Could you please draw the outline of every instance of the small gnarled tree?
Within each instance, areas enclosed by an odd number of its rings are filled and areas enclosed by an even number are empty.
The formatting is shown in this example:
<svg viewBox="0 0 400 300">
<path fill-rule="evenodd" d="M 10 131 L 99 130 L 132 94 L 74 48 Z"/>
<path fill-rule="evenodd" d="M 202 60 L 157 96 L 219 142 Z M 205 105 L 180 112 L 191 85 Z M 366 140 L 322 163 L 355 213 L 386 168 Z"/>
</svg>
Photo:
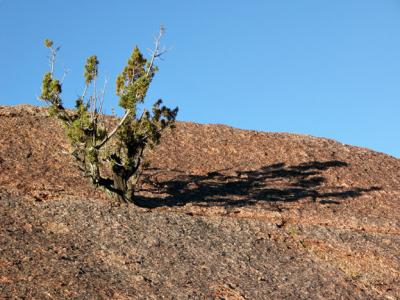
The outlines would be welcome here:
<svg viewBox="0 0 400 300">
<path fill-rule="evenodd" d="M 61 100 L 62 82 L 54 77 L 55 60 L 59 47 L 54 47 L 52 40 L 45 40 L 45 45 L 50 51 L 50 71 L 46 73 L 43 78 L 40 99 L 49 104 L 50 114 L 61 120 L 66 129 L 68 138 L 73 149 L 72 153 L 85 177 L 89 177 L 94 186 L 103 188 L 123 202 L 133 202 L 135 190 L 144 166 L 143 160 L 146 151 L 159 143 L 163 130 L 173 127 L 178 110 L 178 108 L 172 109 L 162 105 L 162 100 L 155 101 L 151 112 L 145 109 L 138 113 L 140 104 L 144 103 L 145 97 L 154 76 L 158 69 L 155 65 L 155 60 L 165 53 L 165 49 L 160 49 L 160 40 L 165 30 L 161 27 L 155 42 L 155 47 L 149 60 L 144 57 L 139 48 L 135 47 L 125 67 L 116 80 L 116 93 L 119 97 L 119 105 L 123 108 L 125 113 L 118 123 L 110 131 L 106 125 L 103 113 L 104 91 L 98 92 L 96 87 L 98 75 L 98 68 L 99 62 L 96 56 L 90 56 L 87 60 L 84 70 L 85 86 L 84 92 L 76 101 L 75 110 L 66 110 Z M 88 91 L 91 86 L 92 93 L 88 96 Z M 107 172 L 109 176 L 102 174 Z"/>
</svg>

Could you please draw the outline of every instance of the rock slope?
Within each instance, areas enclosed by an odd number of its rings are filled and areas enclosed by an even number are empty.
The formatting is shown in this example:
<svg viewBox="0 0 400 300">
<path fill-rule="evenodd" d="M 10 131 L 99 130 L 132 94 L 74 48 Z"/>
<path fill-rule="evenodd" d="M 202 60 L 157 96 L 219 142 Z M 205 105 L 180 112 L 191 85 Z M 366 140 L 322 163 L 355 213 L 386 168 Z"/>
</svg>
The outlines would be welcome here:
<svg viewBox="0 0 400 300">
<path fill-rule="evenodd" d="M 162 297 L 169 299 L 393 299 L 400 298 L 400 159 L 366 149 L 344 145 L 332 140 L 302 135 L 245 131 L 221 125 L 203 125 L 179 122 L 176 129 L 163 137 L 161 145 L 148 155 L 149 167 L 144 174 L 136 206 L 119 206 L 93 187 L 81 176 L 69 154 L 70 149 L 64 138 L 64 131 L 58 122 L 48 117 L 45 109 L 31 106 L 0 107 L 0 298 L 71 299 L 158 299 Z"/>
</svg>

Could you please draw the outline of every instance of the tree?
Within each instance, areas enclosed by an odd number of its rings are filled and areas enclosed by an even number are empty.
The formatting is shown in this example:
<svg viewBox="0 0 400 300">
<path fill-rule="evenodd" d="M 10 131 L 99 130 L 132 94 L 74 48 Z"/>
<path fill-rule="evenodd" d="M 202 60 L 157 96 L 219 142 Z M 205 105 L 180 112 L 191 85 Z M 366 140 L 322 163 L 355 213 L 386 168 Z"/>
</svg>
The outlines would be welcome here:
<svg viewBox="0 0 400 300">
<path fill-rule="evenodd" d="M 56 117 L 64 124 L 68 138 L 73 150 L 72 154 L 75 158 L 81 171 L 97 187 L 103 188 L 123 202 L 133 202 L 135 189 L 144 167 L 143 161 L 145 153 L 159 143 L 163 131 L 168 128 L 173 128 L 178 108 L 172 109 L 162 105 L 162 100 L 155 101 L 151 112 L 145 109 L 139 114 L 140 105 L 144 103 L 145 97 L 154 76 L 158 69 L 155 65 L 155 60 L 165 53 L 165 49 L 160 49 L 160 41 L 165 29 L 161 27 L 155 42 L 155 48 L 149 60 L 144 57 L 139 48 L 135 47 L 125 67 L 116 80 L 116 93 L 119 97 L 119 105 L 123 108 L 125 113 L 116 126 L 111 131 L 107 128 L 103 112 L 104 91 L 98 92 L 96 87 L 97 83 L 99 61 L 95 55 L 88 57 L 84 68 L 85 88 L 83 94 L 76 101 L 75 110 L 66 110 L 61 100 L 62 82 L 54 77 L 54 69 L 56 58 L 59 47 L 54 47 L 53 41 L 46 39 L 44 44 L 50 51 L 50 71 L 44 74 L 40 99 L 46 102 L 49 106 L 51 115 Z M 93 92 L 87 96 L 90 87 Z"/>
</svg>

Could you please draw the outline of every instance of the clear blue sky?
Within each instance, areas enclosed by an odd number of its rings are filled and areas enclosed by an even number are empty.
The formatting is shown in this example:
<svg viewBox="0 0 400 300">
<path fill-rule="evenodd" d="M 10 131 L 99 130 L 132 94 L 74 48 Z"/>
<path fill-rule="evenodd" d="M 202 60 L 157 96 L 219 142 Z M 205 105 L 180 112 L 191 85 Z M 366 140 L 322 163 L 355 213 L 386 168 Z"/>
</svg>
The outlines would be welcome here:
<svg viewBox="0 0 400 300">
<path fill-rule="evenodd" d="M 177 105 L 180 109 L 178 119 L 203 123 L 221 123 L 240 128 L 268 131 L 301 133 L 332 138 L 345 143 L 366 147 L 400 157 L 400 0 L 266 0 L 250 1 L 206 0 L 200 1 L 156 0 L 150 1 L 62 0 L 0 0 L 0 105 L 10 105 L 24 103 L 40 105 L 36 97 L 40 92 L 41 79 L 48 66 L 43 40 L 49 37 L 62 47 L 57 66 L 59 75 L 65 68 L 69 70 L 63 86 L 65 104 L 71 107 L 83 88 L 82 70 L 86 57 L 95 53 L 99 56 L 101 76 L 107 75 L 110 80 L 106 95 L 106 107 L 118 107 L 114 91 L 115 77 L 122 69 L 134 45 L 138 45 L 142 50 L 152 47 L 153 39 L 160 24 L 164 24 L 167 30 L 163 43 L 172 49 L 159 64 L 160 70 L 153 83 L 147 100 L 152 102 L 161 96 L 169 106 Z"/>
</svg>

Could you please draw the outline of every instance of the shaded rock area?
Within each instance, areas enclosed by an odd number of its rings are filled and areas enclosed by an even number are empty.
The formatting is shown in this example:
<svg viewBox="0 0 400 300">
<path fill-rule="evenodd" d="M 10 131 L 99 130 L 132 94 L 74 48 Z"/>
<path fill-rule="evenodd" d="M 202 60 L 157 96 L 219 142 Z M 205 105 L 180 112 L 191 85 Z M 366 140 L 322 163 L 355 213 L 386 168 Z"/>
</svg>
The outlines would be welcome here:
<svg viewBox="0 0 400 300">
<path fill-rule="evenodd" d="M 61 125 L 48 116 L 44 107 L 23 106 L 0 108 L 0 298 L 57 299 L 267 299 L 400 299 L 400 160 L 382 153 L 342 144 L 332 140 L 301 135 L 240 130 L 221 125 L 206 125 L 178 122 L 176 129 L 167 133 L 159 147 L 147 155 L 149 166 L 143 175 L 135 206 L 119 206 L 101 191 L 93 188 L 77 169 Z"/>
</svg>

